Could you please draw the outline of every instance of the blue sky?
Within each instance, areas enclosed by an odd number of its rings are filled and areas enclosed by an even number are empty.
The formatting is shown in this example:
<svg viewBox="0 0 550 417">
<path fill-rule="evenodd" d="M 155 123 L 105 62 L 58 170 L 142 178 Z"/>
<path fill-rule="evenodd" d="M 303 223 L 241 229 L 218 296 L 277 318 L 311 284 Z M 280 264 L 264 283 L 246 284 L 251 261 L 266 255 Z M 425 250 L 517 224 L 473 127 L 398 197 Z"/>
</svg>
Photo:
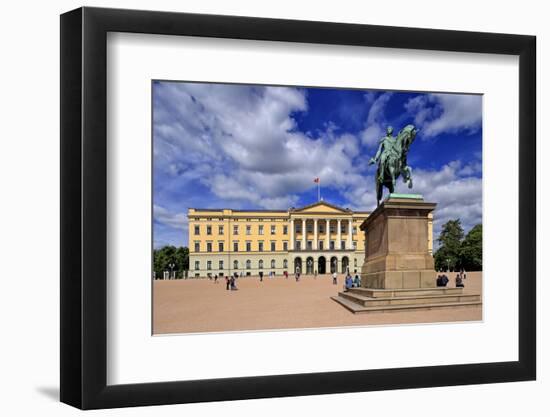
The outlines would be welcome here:
<svg viewBox="0 0 550 417">
<path fill-rule="evenodd" d="M 428 200 L 439 204 L 435 213 L 435 228 L 436 238 L 442 224 L 450 219 L 460 218 L 466 231 L 482 220 L 482 98 L 478 95 L 454 94 L 432 94 L 408 92 L 196 83 L 155 81 L 153 85 L 153 149 L 154 247 L 187 245 L 187 211 L 188 207 L 285 209 L 310 204 L 318 200 L 314 177 L 321 177 L 321 197 L 331 203 L 358 210 L 372 210 L 376 205 L 374 185 L 374 166 L 368 166 L 368 160 L 375 152 L 387 125 L 394 126 L 394 133 L 410 122 L 421 129 L 409 152 L 408 161 L 413 170 L 414 189 L 408 190 L 400 180 L 397 191 L 420 193 Z"/>
</svg>

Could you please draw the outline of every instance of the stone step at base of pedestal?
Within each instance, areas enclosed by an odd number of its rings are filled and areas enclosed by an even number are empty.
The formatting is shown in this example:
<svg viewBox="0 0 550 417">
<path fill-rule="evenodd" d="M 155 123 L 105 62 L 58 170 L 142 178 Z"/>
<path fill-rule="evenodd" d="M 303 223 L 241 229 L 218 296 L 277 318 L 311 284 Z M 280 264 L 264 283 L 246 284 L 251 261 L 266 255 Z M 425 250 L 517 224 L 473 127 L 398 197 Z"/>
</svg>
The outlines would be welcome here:
<svg viewBox="0 0 550 417">
<path fill-rule="evenodd" d="M 350 311 L 356 314 L 363 313 L 380 313 L 394 311 L 417 311 L 439 309 L 482 306 L 482 302 L 480 300 L 476 301 L 466 301 L 456 302 L 438 303 L 416 304 L 409 304 L 387 305 L 367 307 L 352 301 L 350 299 L 339 296 L 335 296 L 330 298 L 332 299 Z"/>
<path fill-rule="evenodd" d="M 480 301 L 480 295 L 476 294 L 429 294 L 394 297 L 369 297 L 348 291 L 346 292 L 340 292 L 338 296 L 344 298 L 363 306 L 368 307 L 402 305 L 435 304 L 440 304 Z"/>
<path fill-rule="evenodd" d="M 431 295 L 458 295 L 462 294 L 464 289 L 459 287 L 445 287 L 423 288 L 399 289 L 377 289 L 358 287 L 360 288 L 352 288 L 348 290 L 348 292 L 355 293 L 363 296 L 375 298 L 400 297 Z"/>
</svg>

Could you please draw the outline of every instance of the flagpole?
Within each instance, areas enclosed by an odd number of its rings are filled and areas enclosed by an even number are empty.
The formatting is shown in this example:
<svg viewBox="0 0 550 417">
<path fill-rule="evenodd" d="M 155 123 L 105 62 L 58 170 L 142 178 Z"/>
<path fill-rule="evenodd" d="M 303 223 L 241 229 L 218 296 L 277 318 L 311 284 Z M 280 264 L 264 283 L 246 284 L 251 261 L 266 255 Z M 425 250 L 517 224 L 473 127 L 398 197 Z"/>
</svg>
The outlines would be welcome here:
<svg viewBox="0 0 550 417">
<path fill-rule="evenodd" d="M 318 201 L 320 201 L 320 179 L 319 177 L 318 184 Z"/>
</svg>

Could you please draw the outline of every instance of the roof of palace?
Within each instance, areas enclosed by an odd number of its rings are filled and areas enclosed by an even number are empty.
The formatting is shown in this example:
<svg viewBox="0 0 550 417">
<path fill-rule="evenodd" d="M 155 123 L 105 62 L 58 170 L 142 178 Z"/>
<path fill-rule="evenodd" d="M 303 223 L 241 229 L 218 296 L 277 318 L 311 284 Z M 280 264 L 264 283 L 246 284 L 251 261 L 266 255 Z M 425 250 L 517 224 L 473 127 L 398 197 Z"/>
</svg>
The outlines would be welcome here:
<svg viewBox="0 0 550 417">
<path fill-rule="evenodd" d="M 193 210 L 196 212 L 221 212 L 225 210 L 229 210 L 235 213 L 253 213 L 257 212 L 262 213 L 298 213 L 306 211 L 312 212 L 315 208 L 324 206 L 343 213 L 354 214 L 352 213 L 367 214 L 371 213 L 367 211 L 356 211 L 349 208 L 344 208 L 326 201 L 322 200 L 302 207 L 292 207 L 287 210 L 258 209 L 242 209 L 220 208 L 189 208 L 189 210 Z"/>
</svg>

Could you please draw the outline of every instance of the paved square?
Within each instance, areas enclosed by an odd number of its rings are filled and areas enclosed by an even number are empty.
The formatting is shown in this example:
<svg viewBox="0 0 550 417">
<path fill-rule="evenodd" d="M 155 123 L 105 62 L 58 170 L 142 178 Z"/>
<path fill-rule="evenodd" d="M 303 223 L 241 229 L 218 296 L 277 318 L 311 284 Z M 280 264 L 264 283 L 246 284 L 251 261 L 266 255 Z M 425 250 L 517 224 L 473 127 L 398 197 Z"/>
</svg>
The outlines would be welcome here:
<svg viewBox="0 0 550 417">
<path fill-rule="evenodd" d="M 238 291 L 227 291 L 224 279 L 217 284 L 208 279 L 196 279 L 164 281 L 160 280 L 154 281 L 153 308 L 153 328 L 155 334 L 174 333 L 207 332 L 332 327 L 367 325 L 464 321 L 478 321 L 482 319 L 482 307 L 465 307 L 429 310 L 425 311 L 401 311 L 366 314 L 353 314 L 329 298 L 343 289 L 343 275 L 338 276 L 338 285 L 333 285 L 331 277 L 325 275 L 316 277 L 304 275 L 298 283 L 291 275 L 287 280 L 283 277 L 266 278 L 261 283 L 258 277 L 238 278 L 237 283 Z M 481 293 L 482 272 L 469 272 L 465 281 L 465 293 Z M 454 287 L 454 274 L 448 274 L 451 280 L 449 286 Z"/>
</svg>

